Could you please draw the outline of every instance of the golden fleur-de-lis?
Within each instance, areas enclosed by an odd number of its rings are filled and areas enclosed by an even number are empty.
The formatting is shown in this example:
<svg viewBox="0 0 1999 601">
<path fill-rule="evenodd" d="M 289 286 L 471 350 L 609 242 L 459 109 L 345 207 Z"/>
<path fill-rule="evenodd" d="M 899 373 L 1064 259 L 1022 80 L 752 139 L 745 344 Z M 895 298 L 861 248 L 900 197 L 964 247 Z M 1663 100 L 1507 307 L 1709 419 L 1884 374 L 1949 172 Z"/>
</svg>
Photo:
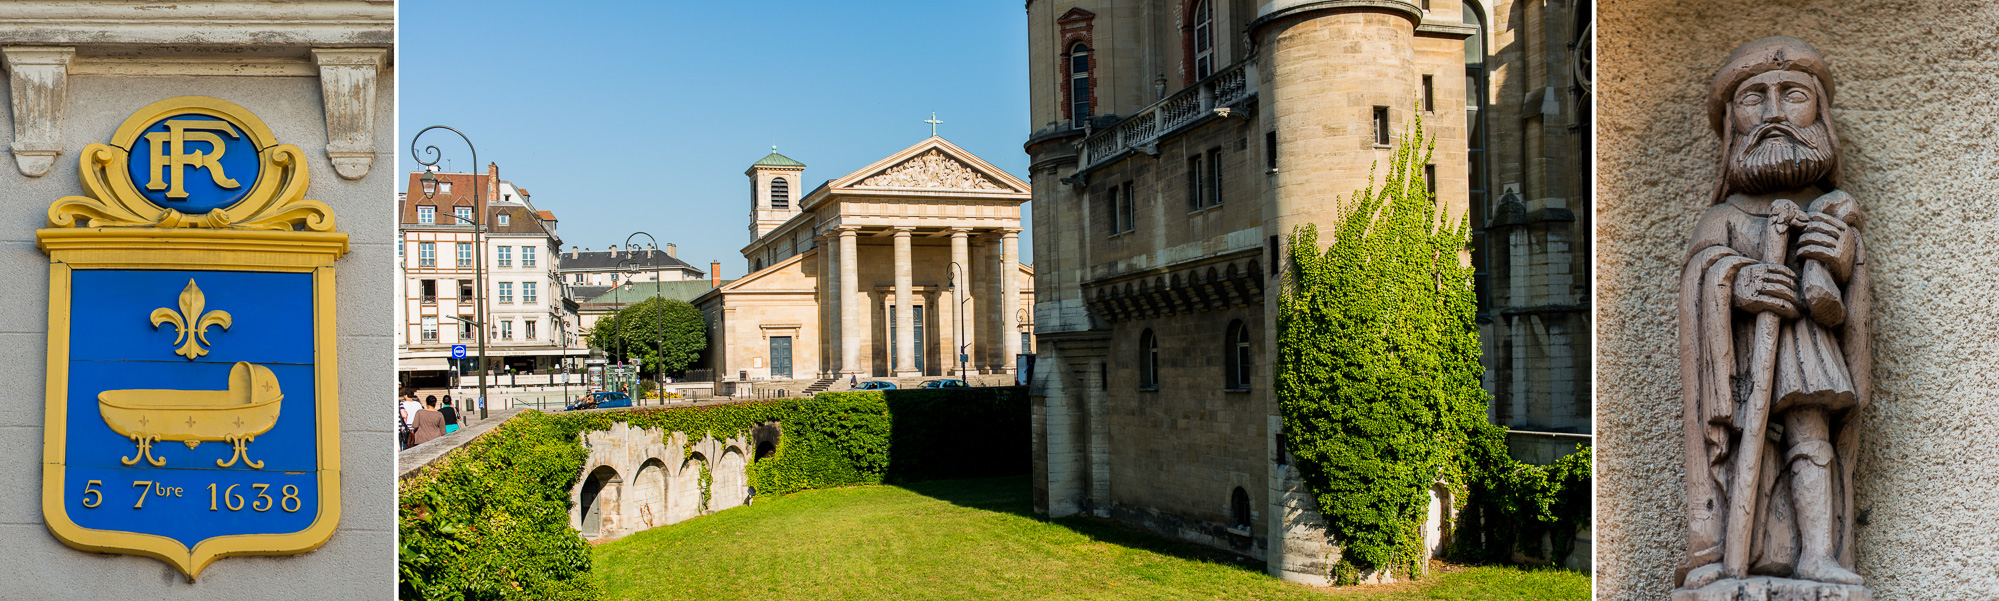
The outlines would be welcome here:
<svg viewBox="0 0 1999 601">
<path fill-rule="evenodd" d="M 182 345 L 174 352 L 192 360 L 208 353 L 204 346 L 213 346 L 206 338 L 206 330 L 211 326 L 218 326 L 225 330 L 231 326 L 231 317 L 229 313 L 219 310 L 203 312 L 205 305 L 204 295 L 191 278 L 188 284 L 179 296 L 179 311 L 164 307 L 156 309 L 151 313 L 151 323 L 157 329 L 162 323 L 171 323 L 176 327 L 178 335 L 173 344 Z"/>
</svg>

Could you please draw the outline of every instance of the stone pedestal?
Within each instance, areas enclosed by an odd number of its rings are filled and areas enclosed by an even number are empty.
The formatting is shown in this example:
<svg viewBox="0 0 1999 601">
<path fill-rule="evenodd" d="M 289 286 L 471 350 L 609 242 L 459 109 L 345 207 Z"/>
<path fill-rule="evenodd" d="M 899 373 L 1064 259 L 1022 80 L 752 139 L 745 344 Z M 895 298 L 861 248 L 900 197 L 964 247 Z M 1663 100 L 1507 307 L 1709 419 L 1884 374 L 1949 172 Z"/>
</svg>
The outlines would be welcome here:
<svg viewBox="0 0 1999 601">
<path fill-rule="evenodd" d="M 1671 601 L 1871 601 L 1870 592 L 1864 586 L 1835 584 L 1771 577 L 1754 577 L 1745 579 L 1724 579 L 1695 590 L 1674 590 L 1671 597 Z"/>
</svg>

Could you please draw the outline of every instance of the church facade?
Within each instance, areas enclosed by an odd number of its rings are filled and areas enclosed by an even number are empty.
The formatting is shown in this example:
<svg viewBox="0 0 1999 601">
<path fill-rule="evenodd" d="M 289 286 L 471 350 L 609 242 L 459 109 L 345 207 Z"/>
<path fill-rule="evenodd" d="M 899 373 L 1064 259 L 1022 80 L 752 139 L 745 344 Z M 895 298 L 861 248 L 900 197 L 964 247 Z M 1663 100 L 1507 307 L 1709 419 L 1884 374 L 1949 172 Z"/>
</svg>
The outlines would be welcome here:
<svg viewBox="0 0 1999 601">
<path fill-rule="evenodd" d="M 1265 560 L 1272 576 L 1324 585 L 1339 550 L 1283 449 L 1271 368 L 1287 235 L 1303 224 L 1318 224 L 1324 241 L 1347 198 L 1378 180 L 1401 138 L 1419 118 L 1435 149 L 1421 173 L 1446 217 L 1471 222 L 1487 390 L 1495 394 L 1495 422 L 1547 435 L 1514 440 L 1522 458 L 1589 440 L 1586 206 L 1582 140 L 1587 138 L 1587 67 L 1575 68 L 1574 40 L 1591 11 L 1581 2 L 1347 2 L 1216 0 L 1030 0 L 1027 4 L 1033 133 L 1026 142 L 1034 201 L 1037 365 L 1033 375 L 1035 507 L 1051 516 L 1091 513 Z M 1427 536 L 1434 552 L 1446 542 L 1441 521 L 1454 500 L 1435 489 Z"/>
<path fill-rule="evenodd" d="M 934 136 L 865 167 L 808 190 L 803 185 L 804 164 L 773 151 L 745 171 L 751 182 L 750 242 L 742 251 L 750 272 L 693 300 L 709 324 L 709 352 L 704 359 L 720 379 L 806 379 L 956 376 L 1012 373 L 1032 326 L 1032 270 L 1020 262 L 1021 205 L 1030 197 L 1028 184 L 941 138 Z"/>
</svg>

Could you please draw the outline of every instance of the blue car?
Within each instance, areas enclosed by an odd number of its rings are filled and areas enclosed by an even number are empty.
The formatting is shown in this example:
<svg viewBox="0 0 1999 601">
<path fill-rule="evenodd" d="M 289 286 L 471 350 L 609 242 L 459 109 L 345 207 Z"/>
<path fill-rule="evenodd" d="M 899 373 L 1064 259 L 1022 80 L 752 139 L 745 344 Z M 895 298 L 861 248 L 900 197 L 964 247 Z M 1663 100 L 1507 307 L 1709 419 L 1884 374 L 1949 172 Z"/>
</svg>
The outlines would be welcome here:
<svg viewBox="0 0 1999 601">
<path fill-rule="evenodd" d="M 609 408 L 632 407 L 632 402 L 627 394 L 620 392 L 594 392 L 580 402 L 564 409 L 567 411 Z"/>
<path fill-rule="evenodd" d="M 937 380 L 932 380 L 924 382 L 922 387 L 927 389 L 944 388 L 962 388 L 969 387 L 968 383 L 961 379 L 941 379 Z"/>
<path fill-rule="evenodd" d="M 893 382 L 883 381 L 868 381 L 862 383 L 858 386 L 854 387 L 853 390 L 883 390 L 896 389 L 897 387 Z"/>
</svg>

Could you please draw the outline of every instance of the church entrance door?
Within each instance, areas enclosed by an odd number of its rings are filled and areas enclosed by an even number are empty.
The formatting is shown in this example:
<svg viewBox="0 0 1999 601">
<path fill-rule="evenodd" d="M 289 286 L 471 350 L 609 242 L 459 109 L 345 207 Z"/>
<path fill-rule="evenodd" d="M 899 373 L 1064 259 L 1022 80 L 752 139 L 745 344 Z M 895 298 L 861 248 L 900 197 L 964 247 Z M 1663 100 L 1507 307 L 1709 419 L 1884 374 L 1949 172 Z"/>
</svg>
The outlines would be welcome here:
<svg viewBox="0 0 1999 601">
<path fill-rule="evenodd" d="M 770 337 L 771 378 L 788 379 L 792 377 L 792 355 L 791 346 L 792 338 L 788 336 Z"/>
</svg>

